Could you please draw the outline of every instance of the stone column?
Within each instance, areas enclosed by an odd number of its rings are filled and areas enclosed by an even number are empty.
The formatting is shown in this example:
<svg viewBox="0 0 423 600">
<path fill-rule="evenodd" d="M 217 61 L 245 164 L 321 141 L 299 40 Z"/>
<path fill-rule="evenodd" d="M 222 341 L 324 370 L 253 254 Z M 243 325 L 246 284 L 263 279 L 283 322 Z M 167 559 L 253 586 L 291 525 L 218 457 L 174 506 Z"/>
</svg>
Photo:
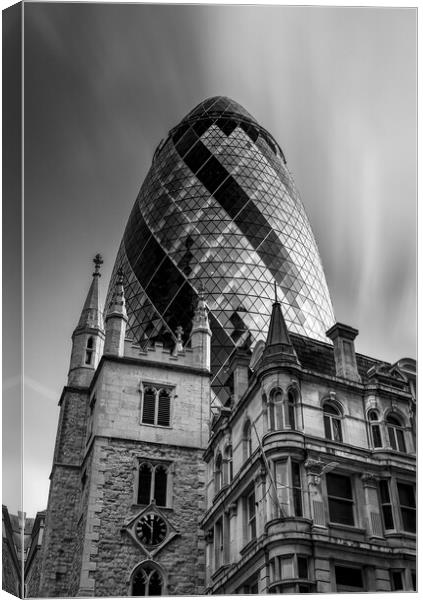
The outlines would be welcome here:
<svg viewBox="0 0 423 600">
<path fill-rule="evenodd" d="M 304 465 L 306 470 L 308 495 L 309 499 L 309 510 L 310 516 L 313 521 L 313 527 L 326 528 L 326 517 L 321 488 L 321 475 L 323 466 L 323 462 L 319 460 L 308 458 Z"/>
</svg>

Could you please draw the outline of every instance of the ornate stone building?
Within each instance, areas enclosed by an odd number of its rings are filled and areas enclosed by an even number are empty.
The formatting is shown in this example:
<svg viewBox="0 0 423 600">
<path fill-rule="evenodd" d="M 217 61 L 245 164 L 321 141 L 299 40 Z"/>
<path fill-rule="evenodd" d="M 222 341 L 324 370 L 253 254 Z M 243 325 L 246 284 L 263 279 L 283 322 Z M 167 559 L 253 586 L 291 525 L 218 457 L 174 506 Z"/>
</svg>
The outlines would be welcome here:
<svg viewBox="0 0 423 600">
<path fill-rule="evenodd" d="M 358 331 L 337 322 L 327 333 L 333 345 L 288 332 L 282 315 L 280 303 L 275 301 L 266 341 L 256 345 L 252 353 L 242 348 L 233 353 L 227 376 L 232 399 L 214 415 L 207 453 L 207 510 L 203 520 L 207 544 L 207 593 L 216 594 L 416 590 L 415 540 L 416 522 L 414 417 L 415 413 L 415 361 L 406 359 L 391 365 L 357 354 L 353 345 Z"/>
</svg>

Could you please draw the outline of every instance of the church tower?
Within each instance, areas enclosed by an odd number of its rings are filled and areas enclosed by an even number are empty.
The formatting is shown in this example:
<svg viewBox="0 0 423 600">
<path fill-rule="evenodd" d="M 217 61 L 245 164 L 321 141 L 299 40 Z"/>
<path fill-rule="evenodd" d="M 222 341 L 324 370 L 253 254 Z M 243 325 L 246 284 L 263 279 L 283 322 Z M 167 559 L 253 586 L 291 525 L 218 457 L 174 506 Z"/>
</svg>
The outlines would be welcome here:
<svg viewBox="0 0 423 600">
<path fill-rule="evenodd" d="M 125 337 L 127 319 L 125 306 L 124 275 L 119 273 L 103 319 L 98 299 L 101 257 L 96 256 L 93 279 L 78 324 L 74 332 L 69 379 L 61 398 L 61 410 L 52 475 L 44 544 L 40 596 L 68 596 L 186 595 L 203 593 L 205 581 L 204 535 L 199 525 L 204 508 L 205 468 L 202 456 L 207 444 L 210 400 L 210 349 L 211 337 L 207 308 L 201 296 L 194 311 L 192 330 L 187 336 L 191 341 L 190 347 L 183 347 L 181 326 L 174 333 L 174 349 L 166 349 L 158 342 L 152 347 L 143 349 Z"/>
</svg>

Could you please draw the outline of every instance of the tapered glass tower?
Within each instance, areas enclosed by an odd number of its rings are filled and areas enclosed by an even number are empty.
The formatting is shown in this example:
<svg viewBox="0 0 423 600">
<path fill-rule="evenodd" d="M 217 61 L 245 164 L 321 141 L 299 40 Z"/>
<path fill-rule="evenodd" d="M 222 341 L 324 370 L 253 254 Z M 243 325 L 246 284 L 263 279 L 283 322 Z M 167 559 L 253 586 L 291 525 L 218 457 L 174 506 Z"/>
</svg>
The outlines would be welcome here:
<svg viewBox="0 0 423 600">
<path fill-rule="evenodd" d="M 264 336 L 274 296 L 274 281 L 287 325 L 290 331 L 326 341 L 325 331 L 334 323 L 332 306 L 315 239 L 282 151 L 271 135 L 240 105 L 226 97 L 215 97 L 206 100 L 189 113 L 159 146 L 131 213 L 116 260 L 109 290 L 113 289 L 119 267 L 124 271 L 129 335 L 144 346 L 159 341 L 166 346 L 174 346 L 176 327 L 181 326 L 187 343 L 199 290 L 203 289 L 211 313 L 213 388 L 225 402 L 225 364 L 236 345 L 248 345 Z"/>
</svg>

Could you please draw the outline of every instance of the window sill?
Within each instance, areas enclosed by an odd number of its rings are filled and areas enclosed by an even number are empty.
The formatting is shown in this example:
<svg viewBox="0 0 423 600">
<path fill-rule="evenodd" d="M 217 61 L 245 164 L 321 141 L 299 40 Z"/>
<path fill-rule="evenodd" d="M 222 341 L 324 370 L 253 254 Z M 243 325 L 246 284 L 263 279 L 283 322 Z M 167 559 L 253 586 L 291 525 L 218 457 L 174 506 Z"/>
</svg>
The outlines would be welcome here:
<svg viewBox="0 0 423 600">
<path fill-rule="evenodd" d="M 171 425 L 167 425 L 169 426 L 164 425 L 154 424 L 140 422 L 140 425 L 152 428 L 152 427 L 156 428 L 167 429 L 171 429 L 174 427 Z"/>
<path fill-rule="evenodd" d="M 152 505 L 152 503 L 146 504 L 132 503 L 131 508 L 142 509 L 144 509 Z M 173 507 L 169 506 L 160 506 L 155 504 L 154 506 L 159 510 L 161 511 L 172 512 L 174 511 Z"/>
<path fill-rule="evenodd" d="M 229 486 L 228 484 L 224 484 L 219 490 L 220 491 L 216 492 L 213 498 L 213 502 L 215 502 L 219 500 L 226 492 L 228 490 Z"/>
<path fill-rule="evenodd" d="M 390 538 L 407 538 L 411 540 L 415 540 L 416 538 L 416 533 L 406 531 L 396 530 L 388 530 L 390 531 L 385 531 L 384 537 L 389 539 Z"/>
<path fill-rule="evenodd" d="M 340 523 L 328 522 L 328 527 L 335 529 L 341 529 L 345 531 L 348 531 L 364 535 L 366 534 L 366 529 L 352 525 L 342 524 Z"/>
</svg>

